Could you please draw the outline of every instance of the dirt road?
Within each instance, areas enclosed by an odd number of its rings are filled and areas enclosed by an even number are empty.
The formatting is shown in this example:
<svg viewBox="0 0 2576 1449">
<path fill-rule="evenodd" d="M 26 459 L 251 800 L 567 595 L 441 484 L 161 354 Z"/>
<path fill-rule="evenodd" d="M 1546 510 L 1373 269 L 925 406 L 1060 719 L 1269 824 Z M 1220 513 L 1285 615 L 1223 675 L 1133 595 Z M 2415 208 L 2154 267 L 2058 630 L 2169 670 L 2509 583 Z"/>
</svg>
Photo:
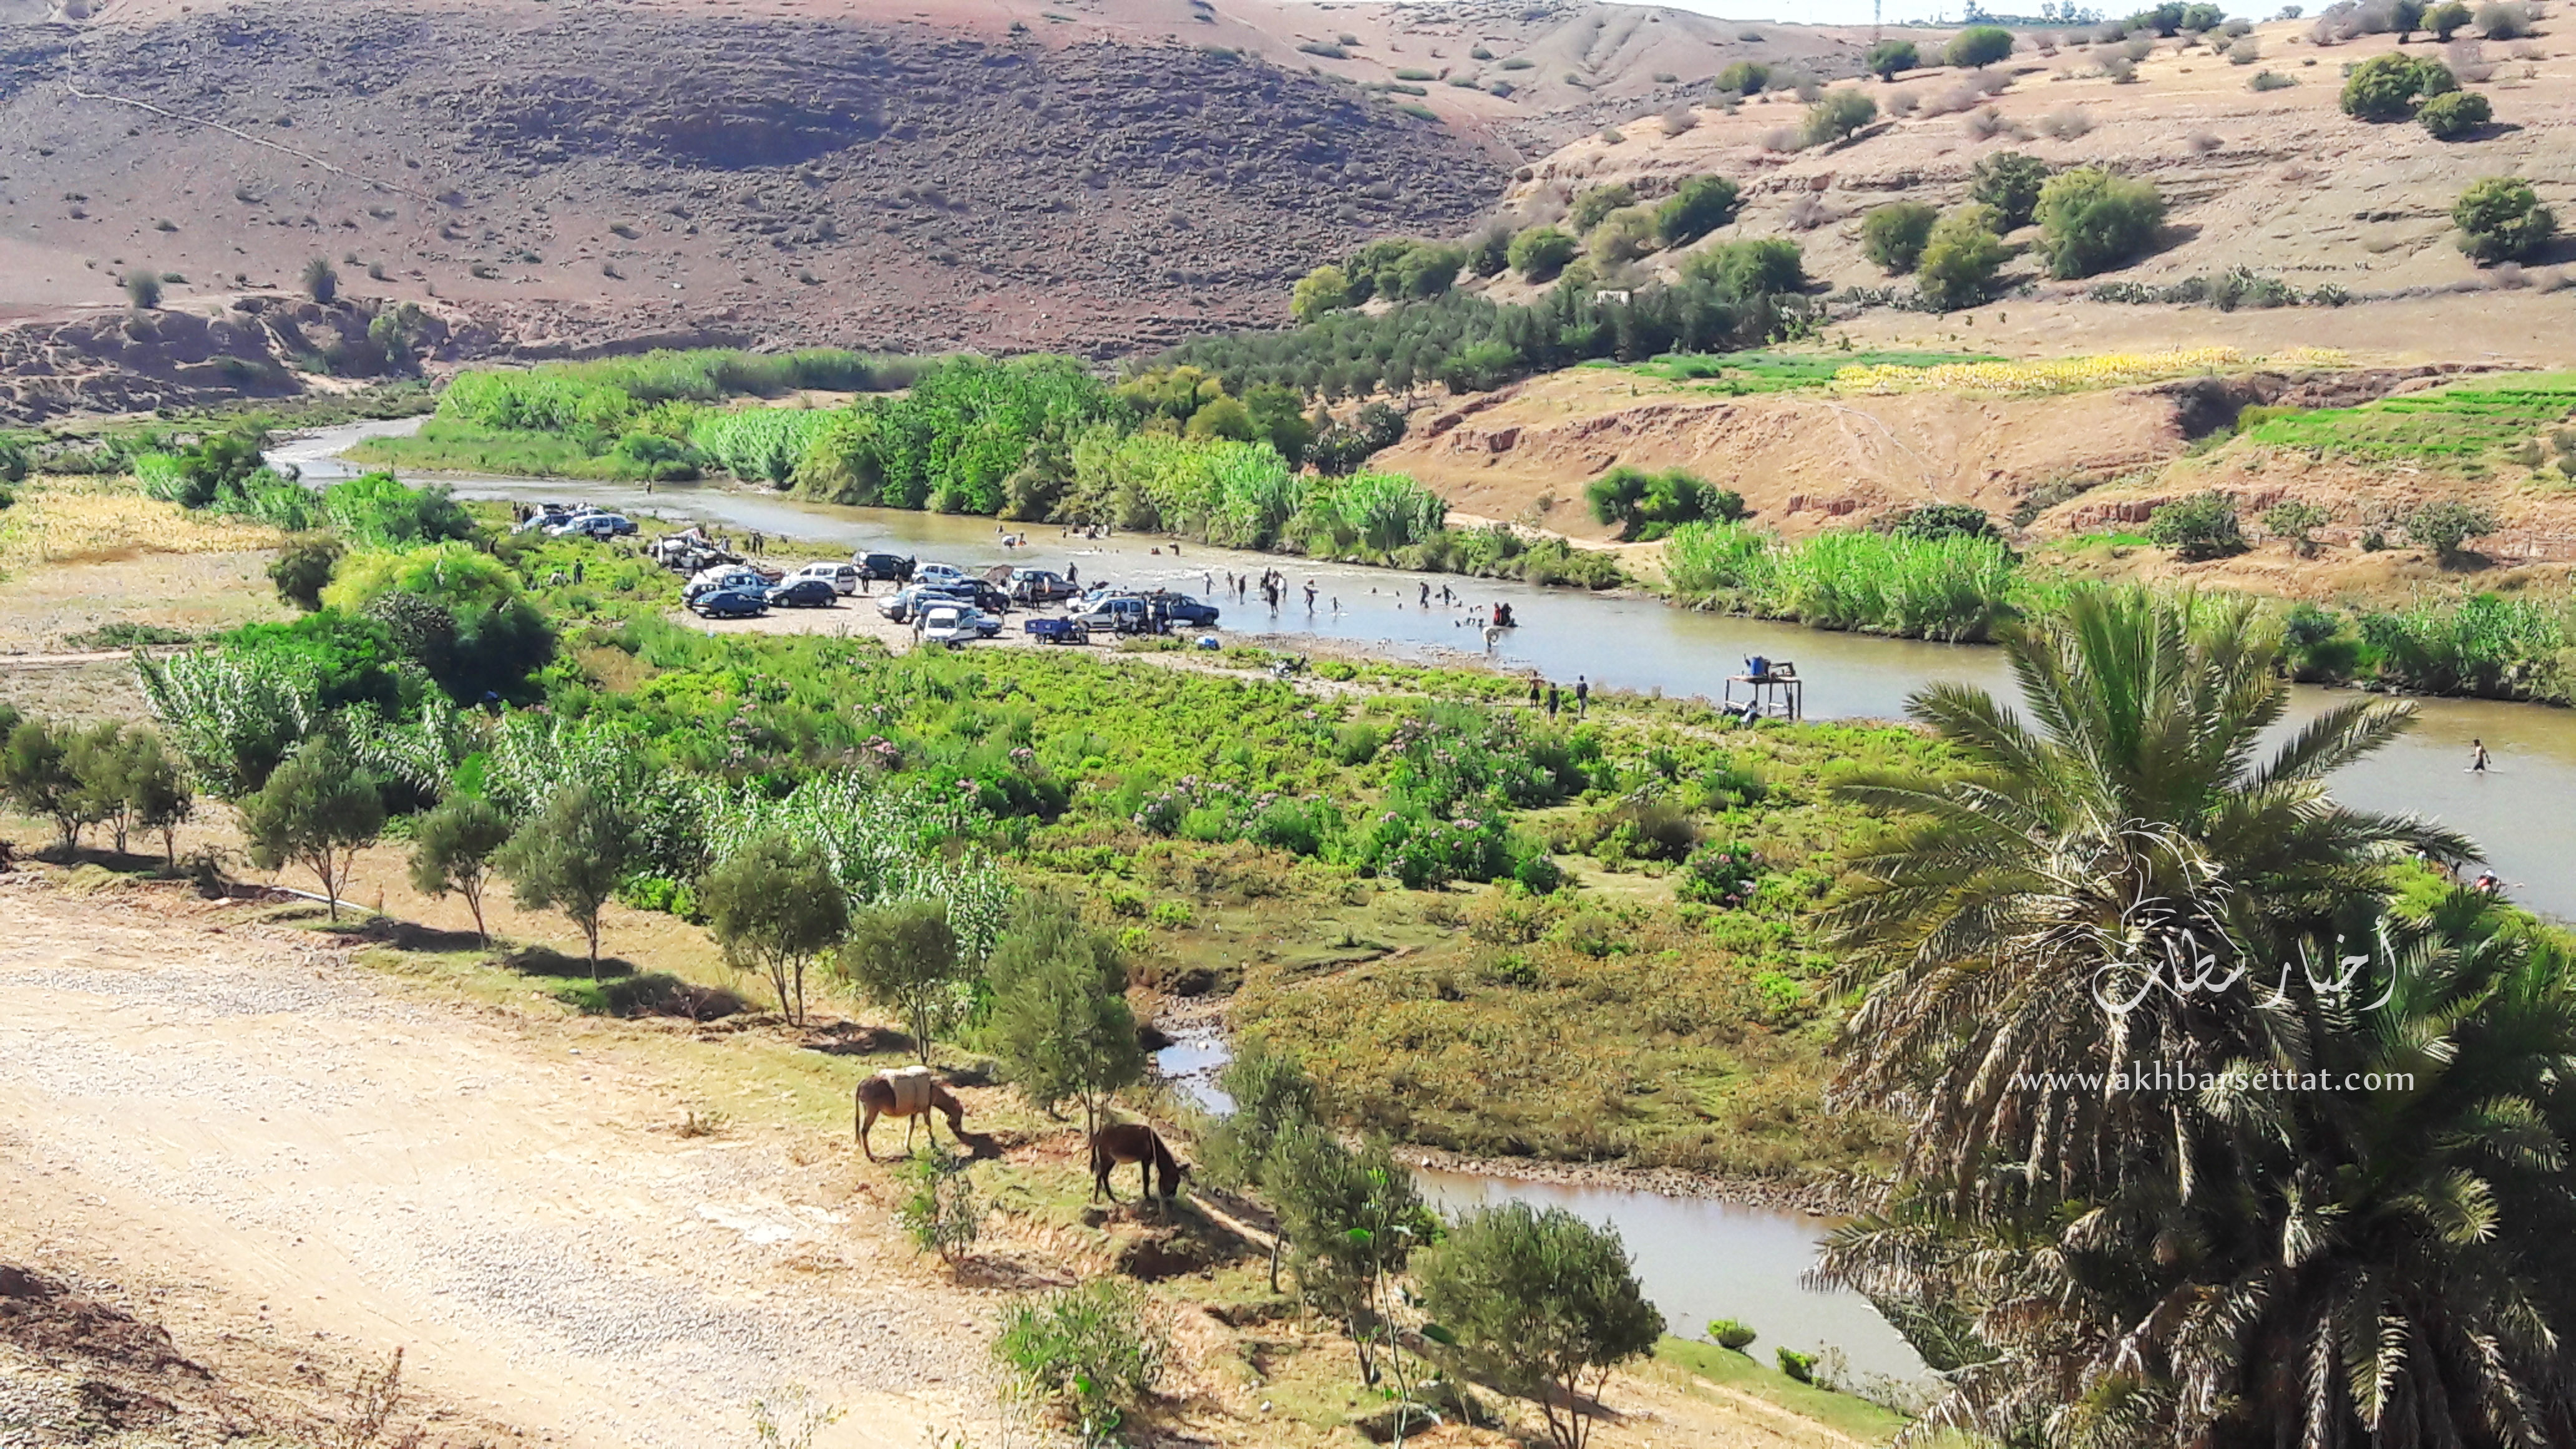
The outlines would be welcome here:
<svg viewBox="0 0 2576 1449">
<path fill-rule="evenodd" d="M 0 1257 L 152 1276 L 148 1292 L 175 1331 L 332 1343 L 375 1357 L 403 1345 L 411 1384 L 430 1398 L 529 1438 L 597 1447 L 747 1443 L 750 1399 L 792 1383 L 850 1411 L 818 1445 L 919 1447 L 929 1432 L 984 1421 L 983 1310 L 972 1296 L 938 1288 L 882 1237 L 881 1213 L 853 1219 L 835 1207 L 837 1162 L 798 1165 L 784 1140 L 753 1133 L 687 1141 L 670 1132 L 680 1101 L 661 1084 L 475 1008 L 409 1001 L 335 953 L 285 929 L 222 925 L 159 891 L 84 899 L 0 877 L 0 990 L 11 1004 L 0 1029 Z"/>
</svg>

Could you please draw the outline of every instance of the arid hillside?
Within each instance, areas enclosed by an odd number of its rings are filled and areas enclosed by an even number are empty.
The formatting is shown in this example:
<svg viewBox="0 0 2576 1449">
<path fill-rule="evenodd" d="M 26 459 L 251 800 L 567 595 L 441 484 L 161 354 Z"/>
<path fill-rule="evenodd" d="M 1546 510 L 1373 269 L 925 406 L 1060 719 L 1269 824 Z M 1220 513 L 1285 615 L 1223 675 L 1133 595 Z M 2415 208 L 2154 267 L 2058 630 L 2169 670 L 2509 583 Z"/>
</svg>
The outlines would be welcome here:
<svg viewBox="0 0 2576 1449">
<path fill-rule="evenodd" d="M 1290 279 L 1378 234 L 1465 232 L 1497 202 L 1513 167 L 1614 115 L 1706 90 L 1721 67 L 1747 57 L 1825 77 L 1854 73 L 1859 36 L 1610 5 L 1323 6 L 1272 0 L 929 0 L 901 12 L 856 0 L 625 4 L 460 0 L 415 7 L 183 4 L 173 0 L 14 0 L 0 8 L 0 318 L 18 388 L 14 418 L 222 396 L 202 357 L 160 357 L 154 336 L 116 335 L 135 273 L 160 279 L 162 306 L 220 323 L 240 298 L 292 293 L 315 257 L 337 268 L 344 295 L 423 308 L 447 336 L 428 356 L 539 355 L 690 341 L 1129 354 L 1197 331 L 1283 322 Z M 296 365 L 283 350 L 244 361 Z"/>
</svg>

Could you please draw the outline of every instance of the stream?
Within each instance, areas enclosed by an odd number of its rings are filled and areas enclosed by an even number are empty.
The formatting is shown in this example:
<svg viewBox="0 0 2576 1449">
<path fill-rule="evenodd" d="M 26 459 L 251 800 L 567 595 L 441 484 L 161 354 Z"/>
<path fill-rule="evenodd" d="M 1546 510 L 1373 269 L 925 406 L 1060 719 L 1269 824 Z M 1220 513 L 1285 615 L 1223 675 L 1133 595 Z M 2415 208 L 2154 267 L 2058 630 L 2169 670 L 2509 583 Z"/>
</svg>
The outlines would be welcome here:
<svg viewBox="0 0 2576 1449">
<path fill-rule="evenodd" d="M 643 485 L 464 476 L 445 478 L 460 498 L 561 501 L 853 549 L 890 551 L 977 568 L 998 562 L 1060 569 L 1078 563 L 1084 578 L 1181 588 L 1221 604 L 1225 632 L 1305 637 L 1422 662 L 1461 659 L 1613 688 L 1711 697 L 1751 653 L 1796 662 L 1811 718 L 1899 719 L 1908 695 L 1936 681 L 1961 681 L 2009 696 L 2013 687 L 1999 650 L 1843 633 L 1678 609 L 1654 601 L 1225 550 L 1138 534 L 1084 542 L 1045 525 L 1018 525 L 1029 546 L 1004 548 L 1004 527 L 989 519 L 817 504 L 715 484 Z M 1449 1209 L 1515 1197 L 1618 1226 L 1672 1332 L 1695 1338 L 1712 1316 L 1742 1319 L 1764 1335 L 1755 1349 L 1838 1347 L 1860 1372 L 1909 1377 L 1923 1370 L 1913 1350 L 1858 1295 L 1809 1291 L 1798 1281 L 1827 1222 L 1802 1215 L 1598 1185 L 1571 1185 L 1420 1170 L 1425 1196 Z M 2576 712 L 2491 701 L 2422 699 L 2417 729 L 2336 779 L 2340 798 L 2358 808 L 2422 813 L 2470 833 L 2520 902 L 2563 919 L 2576 919 L 2576 780 Z M 365 471 L 335 456 L 362 438 L 412 431 L 420 419 L 332 427 L 280 444 L 269 458 L 323 484 Z M 1227 1055 L 1221 1039 L 1186 1038 L 1156 1054 L 1162 1072 L 1217 1111 L 1226 1106 L 1211 1079 Z M 1289 576 L 1289 600 L 1277 611 L 1209 589 L 1210 581 L 1274 568 Z M 1464 602 L 1509 602 L 1521 621 L 1489 654 L 1463 622 Z M 2292 724 L 2356 697 L 2350 692 L 2297 687 Z M 2496 758 L 2484 777 L 2465 770 L 2472 739 L 2483 739 Z M 1443 585 L 1465 596 L 1459 607 L 1440 604 Z M 1319 590 L 1314 613 L 1301 600 L 1308 580 Z"/>
</svg>

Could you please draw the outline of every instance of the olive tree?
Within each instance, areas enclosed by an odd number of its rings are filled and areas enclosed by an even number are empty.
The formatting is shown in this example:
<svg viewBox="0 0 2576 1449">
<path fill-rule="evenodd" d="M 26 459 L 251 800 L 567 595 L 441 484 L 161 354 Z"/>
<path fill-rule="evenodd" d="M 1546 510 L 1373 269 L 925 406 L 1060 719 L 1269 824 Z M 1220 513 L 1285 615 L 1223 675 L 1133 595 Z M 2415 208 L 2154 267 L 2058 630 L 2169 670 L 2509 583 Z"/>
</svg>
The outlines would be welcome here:
<svg viewBox="0 0 2576 1449">
<path fill-rule="evenodd" d="M 1663 1315 L 1645 1298 L 1624 1245 L 1615 1229 L 1594 1227 L 1569 1212 L 1516 1202 L 1470 1214 L 1452 1226 L 1443 1241 L 1418 1256 L 1414 1266 L 1422 1300 L 1436 1321 L 1425 1335 L 1455 1344 L 1495 1368 L 1503 1382 L 1538 1401 L 1557 1449 L 1584 1449 L 1595 1414 L 1592 1402 L 1614 1367 L 1649 1353 L 1664 1331 Z"/>
<path fill-rule="evenodd" d="M 2459 197 L 2451 214 L 2460 231 L 2459 248 L 2479 264 L 2524 260 L 2545 247 L 2557 229 L 2553 213 L 2540 203 L 2531 183 L 2516 177 L 2489 177 L 2470 184 Z"/>
<path fill-rule="evenodd" d="M 772 986 L 783 1015 L 795 1026 L 805 1024 L 805 976 L 812 963 L 842 939 L 850 923 L 846 896 L 827 860 L 811 842 L 771 833 L 755 839 L 710 872 L 699 884 L 698 899 L 729 966 L 765 976 Z"/>
<path fill-rule="evenodd" d="M 53 821 L 63 850 L 76 850 L 82 831 L 95 822 L 94 799 L 73 767 L 77 735 L 39 720 L 22 718 L 9 710 L 4 721 L 8 732 L 0 741 L 0 792 L 23 813 Z"/>
<path fill-rule="evenodd" d="M 2034 213 L 2042 229 L 2038 248 L 2054 278 L 2069 279 L 2087 276 L 2128 261 L 2152 242 L 2164 217 L 2164 201 L 2152 182 L 2120 176 L 2098 167 L 2079 167 L 2054 175 L 2042 186 Z"/>
<path fill-rule="evenodd" d="M 584 933 L 591 979 L 598 981 L 600 916 L 639 851 L 634 819 L 608 792 L 586 783 L 559 788 L 539 814 L 521 825 L 495 859 L 499 871 L 511 884 L 514 902 L 524 909 L 558 909 Z"/>
<path fill-rule="evenodd" d="M 453 793 L 420 819 L 415 829 L 409 876 L 413 887 L 434 900 L 452 893 L 463 895 L 475 923 L 478 938 L 486 947 L 490 943 L 482 899 L 497 855 L 513 834 L 512 823 L 500 806 L 485 798 Z"/>
<path fill-rule="evenodd" d="M 985 1043 L 1028 1102 L 1050 1112 L 1068 1098 L 1080 1102 L 1087 1136 L 1095 1131 L 1110 1096 L 1143 1078 L 1145 1062 L 1133 1015 L 1124 997 L 1126 969 L 1113 940 L 1085 926 L 1068 902 L 1040 891 L 1022 896 L 986 967 L 994 1002 Z"/>
<path fill-rule="evenodd" d="M 927 1065 L 934 1039 L 948 1029 L 956 1017 L 960 989 L 968 979 L 944 902 L 903 901 L 854 912 L 835 964 L 840 975 L 875 1003 L 897 1013 L 914 1042 L 919 1060 Z"/>
<path fill-rule="evenodd" d="M 337 742 L 326 737 L 307 742 L 271 773 L 263 787 L 239 802 L 242 830 L 250 842 L 252 863 L 270 871 L 292 862 L 310 869 L 321 883 L 332 920 L 338 920 L 338 905 L 358 852 L 381 836 L 386 814 L 378 781 Z"/>
</svg>

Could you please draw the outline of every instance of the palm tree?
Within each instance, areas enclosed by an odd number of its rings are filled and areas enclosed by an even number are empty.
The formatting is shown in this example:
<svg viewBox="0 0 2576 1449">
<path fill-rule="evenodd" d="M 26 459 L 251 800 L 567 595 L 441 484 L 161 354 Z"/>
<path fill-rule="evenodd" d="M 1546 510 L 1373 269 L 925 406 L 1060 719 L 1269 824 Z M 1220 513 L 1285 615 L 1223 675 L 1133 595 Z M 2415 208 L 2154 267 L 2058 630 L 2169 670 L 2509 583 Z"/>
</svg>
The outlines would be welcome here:
<svg viewBox="0 0 2576 1449">
<path fill-rule="evenodd" d="M 2003 642 L 2035 728 L 1981 689 L 1940 684 L 1913 697 L 1908 711 L 1945 739 L 1965 769 L 1947 774 L 1860 775 L 1836 787 L 1837 798 L 1899 817 L 1848 855 L 1849 875 L 1828 916 L 1870 990 L 1849 1022 L 1838 1098 L 1908 1105 L 1917 1119 L 1908 1177 L 1943 1179 L 1955 1192 L 2024 1190 L 1988 1180 L 1995 1161 L 2012 1163 L 2035 1202 L 2122 1181 L 2140 1133 L 2172 1141 L 2171 1095 L 2032 1084 L 2029 1073 L 2114 1070 L 2145 1061 L 2204 1070 L 2241 1056 L 2268 1061 L 2301 1024 L 2274 992 L 2205 988 L 2319 930 L 2352 902 L 2382 893 L 2384 865 L 2409 853 L 2462 861 L 2473 848 L 2454 832 L 2415 820 L 2346 810 L 2327 796 L 2327 776 L 2393 740 L 2414 718 L 2403 702 L 2356 702 L 2325 712 L 2263 755 L 2264 738 L 2287 712 L 2276 643 L 2248 603 L 2126 588 L 2076 591 L 2058 615 L 2010 630 Z"/>
<path fill-rule="evenodd" d="M 2576 965 L 2564 947 L 2471 892 L 2457 892 L 2418 921 L 2378 921 L 2357 947 L 2368 963 L 2347 991 L 2311 1000 L 2307 1056 L 2260 1063 L 2313 1090 L 2219 1090 L 2200 1093 L 2203 1136 L 2231 1145 L 2230 1171 L 2187 1192 L 2143 1178 L 2118 1199 L 2060 1206 L 2047 1217 L 1986 1213 L 1925 1192 L 1837 1232 L 1818 1277 L 1866 1291 L 1935 1326 L 1964 1325 L 1950 1394 L 1917 1431 L 1957 1427 L 2069 1446 L 2192 1445 L 2245 1449 L 2576 1444 L 2576 1284 L 2558 1266 L 2576 1229 L 2576 1180 L 2567 1157 L 2576 1123 Z"/>
</svg>

